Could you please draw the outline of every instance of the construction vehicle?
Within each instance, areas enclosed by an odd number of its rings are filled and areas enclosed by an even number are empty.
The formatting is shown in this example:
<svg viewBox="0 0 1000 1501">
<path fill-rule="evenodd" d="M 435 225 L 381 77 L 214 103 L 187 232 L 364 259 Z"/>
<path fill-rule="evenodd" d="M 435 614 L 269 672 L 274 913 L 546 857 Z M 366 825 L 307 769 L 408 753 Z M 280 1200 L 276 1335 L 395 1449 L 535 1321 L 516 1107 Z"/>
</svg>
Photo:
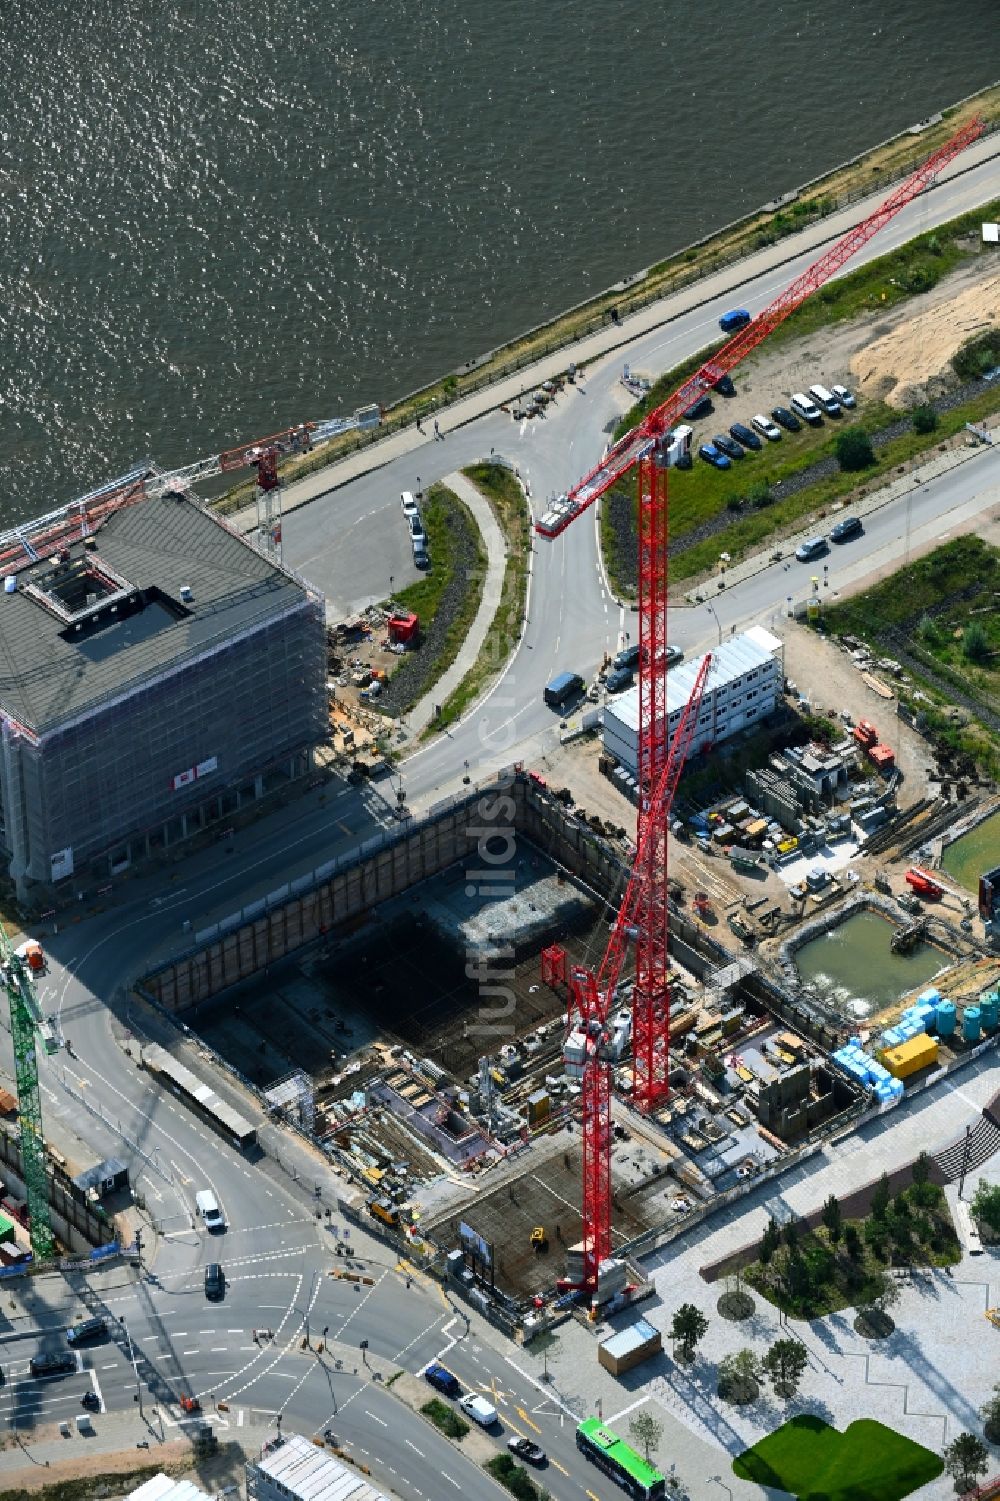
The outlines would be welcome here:
<svg viewBox="0 0 1000 1501">
<path fill-rule="evenodd" d="M 533 1251 L 537 1253 L 546 1251 L 548 1247 L 548 1239 L 545 1227 L 540 1225 L 534 1227 L 530 1234 L 529 1241 Z"/>
<path fill-rule="evenodd" d="M 400 1221 L 400 1213 L 388 1197 L 380 1197 L 369 1200 L 367 1204 L 368 1212 L 372 1217 L 393 1228 L 398 1228 Z"/>
<path fill-rule="evenodd" d="M 45 1149 L 42 1121 L 35 1037 L 41 1018 L 28 961 L 21 953 L 15 951 L 0 924 L 0 963 L 10 1008 L 23 1177 L 25 1184 L 33 1258 L 40 1262 L 51 1257 L 55 1248 L 49 1205 Z"/>
<path fill-rule="evenodd" d="M 906 871 L 904 879 L 916 894 L 930 900 L 937 900 L 942 896 L 944 888 L 929 872 L 916 867 L 912 867 Z"/>
<path fill-rule="evenodd" d="M 983 121 L 976 116 L 893 191 L 876 210 L 830 246 L 766 308 L 713 355 L 668 398 L 607 450 L 602 460 L 563 496 L 553 501 L 535 524 L 536 533 L 552 540 L 637 467 L 638 514 L 639 736 L 637 765 L 639 789 L 636 862 L 626 895 L 637 948 L 632 999 L 635 1102 L 649 1112 L 666 1098 L 669 1077 L 670 1005 L 667 927 L 669 888 L 666 833 L 672 797 L 687 750 L 683 751 L 662 797 L 658 795 L 673 761 L 684 718 L 668 746 L 667 673 L 667 577 L 669 523 L 666 472 L 671 461 L 672 431 L 687 409 L 700 400 L 881 229 L 933 181 L 939 171 L 982 133 Z M 570 996 L 587 1042 L 583 1078 L 584 1166 L 583 1209 L 583 1280 L 592 1287 L 611 1243 L 610 1129 L 610 1072 L 605 1053 L 606 1019 L 614 984 L 602 988 L 601 977 L 622 960 L 615 950 L 621 914 L 600 972 L 573 971 Z"/>
</svg>

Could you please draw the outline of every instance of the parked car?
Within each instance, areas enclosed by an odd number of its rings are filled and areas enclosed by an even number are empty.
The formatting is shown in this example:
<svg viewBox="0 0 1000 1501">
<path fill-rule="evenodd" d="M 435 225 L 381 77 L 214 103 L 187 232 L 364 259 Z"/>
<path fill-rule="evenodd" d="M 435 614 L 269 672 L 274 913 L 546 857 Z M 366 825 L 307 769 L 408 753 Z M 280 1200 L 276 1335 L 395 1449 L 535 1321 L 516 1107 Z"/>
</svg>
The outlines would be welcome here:
<svg viewBox="0 0 1000 1501">
<path fill-rule="evenodd" d="M 412 546 L 413 558 L 415 566 L 420 569 L 427 569 L 430 565 L 430 560 L 425 538 L 412 538 Z"/>
<path fill-rule="evenodd" d="M 543 700 L 552 707 L 560 707 L 569 701 L 578 697 L 585 689 L 584 679 L 578 674 L 568 671 L 559 674 L 548 683 L 543 691 Z"/>
<path fill-rule="evenodd" d="M 800 392 L 794 394 L 791 398 L 790 403 L 792 411 L 800 418 L 812 426 L 822 425 L 822 413 L 810 397 Z"/>
<path fill-rule="evenodd" d="M 775 422 L 791 432 L 799 432 L 801 428 L 801 423 L 794 413 L 785 407 L 779 405 L 772 409 L 771 415 Z"/>
<path fill-rule="evenodd" d="M 752 418 L 751 426 L 759 433 L 770 441 L 778 441 L 781 437 L 781 429 L 776 423 L 763 414 L 759 413 Z"/>
<path fill-rule="evenodd" d="M 834 542 L 841 542 L 849 540 L 863 533 L 863 526 L 859 517 L 847 517 L 835 524 L 830 532 L 830 540 Z"/>
<path fill-rule="evenodd" d="M 461 1395 L 461 1385 L 452 1372 L 439 1363 L 433 1362 L 425 1368 L 424 1375 L 426 1380 L 437 1390 L 450 1397 L 457 1397 Z"/>
<path fill-rule="evenodd" d="M 459 1406 L 464 1413 L 480 1426 L 484 1428 L 489 1428 L 498 1422 L 497 1409 L 483 1397 L 477 1394 L 470 1393 L 460 1399 Z"/>
<path fill-rule="evenodd" d="M 206 1265 L 204 1277 L 204 1288 L 206 1297 L 213 1300 L 217 1300 L 223 1296 L 225 1288 L 225 1277 L 221 1265 L 217 1263 L 210 1263 Z"/>
<path fill-rule="evenodd" d="M 819 384 L 809 386 L 808 396 L 822 412 L 831 417 L 840 417 L 842 409 L 839 402 L 832 391 Z"/>
<path fill-rule="evenodd" d="M 421 518 L 418 511 L 408 516 L 408 522 L 412 541 L 423 540 L 426 545 L 426 532 Z"/>
<path fill-rule="evenodd" d="M 742 423 L 736 423 L 730 426 L 730 435 L 746 448 L 755 451 L 760 451 L 763 446 L 759 437 Z"/>
<path fill-rule="evenodd" d="M 843 408 L 848 409 L 853 408 L 857 405 L 855 396 L 844 386 L 839 384 L 832 385 L 832 393 Z"/>
<path fill-rule="evenodd" d="M 29 1360 L 29 1372 L 32 1377 L 45 1377 L 74 1372 L 78 1369 L 78 1360 L 76 1355 L 69 1351 L 39 1353 Z"/>
<path fill-rule="evenodd" d="M 605 685 L 608 693 L 613 694 L 621 692 L 630 687 L 633 682 L 633 673 L 631 669 L 622 667 L 614 670 L 608 674 Z"/>
<path fill-rule="evenodd" d="M 718 434 L 713 436 L 712 441 L 716 448 L 731 459 L 743 459 L 745 455 L 743 447 L 727 434 Z"/>
<path fill-rule="evenodd" d="M 640 647 L 637 643 L 621 649 L 613 659 L 613 667 L 616 669 L 633 668 L 638 665 L 640 658 Z"/>
<path fill-rule="evenodd" d="M 418 509 L 417 504 L 412 492 L 404 491 L 401 494 L 401 506 L 404 516 L 408 518 L 418 514 Z"/>
<path fill-rule="evenodd" d="M 683 413 L 684 418 L 689 421 L 697 419 L 711 414 L 713 410 L 713 405 L 709 395 L 704 395 L 697 398 Z"/>
<path fill-rule="evenodd" d="M 825 536 L 808 539 L 799 545 L 795 551 L 795 556 L 799 561 L 806 562 L 818 557 L 827 551 L 827 540 Z"/>
<path fill-rule="evenodd" d="M 543 1465 L 546 1459 L 545 1451 L 537 1444 L 526 1437 L 513 1437 L 508 1440 L 507 1447 L 517 1458 L 530 1464 L 538 1466 Z"/>
<path fill-rule="evenodd" d="M 698 451 L 701 459 L 719 469 L 727 469 L 732 466 L 730 459 L 717 448 L 714 443 L 706 443 L 701 446 Z"/>
</svg>

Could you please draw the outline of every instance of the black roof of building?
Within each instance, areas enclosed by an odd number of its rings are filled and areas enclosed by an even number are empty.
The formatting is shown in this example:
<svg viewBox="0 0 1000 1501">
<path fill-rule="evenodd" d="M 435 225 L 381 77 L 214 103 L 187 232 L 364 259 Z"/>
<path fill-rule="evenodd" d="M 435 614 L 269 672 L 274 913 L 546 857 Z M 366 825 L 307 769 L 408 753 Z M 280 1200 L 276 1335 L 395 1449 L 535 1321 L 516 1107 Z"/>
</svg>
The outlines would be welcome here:
<svg viewBox="0 0 1000 1501">
<path fill-rule="evenodd" d="M 95 532 L 92 547 L 78 541 L 60 555 L 31 562 L 18 570 L 16 593 L 0 593 L 0 711 L 39 734 L 91 708 L 110 695 L 138 688 L 144 680 L 304 600 L 303 587 L 191 500 L 169 493 L 130 504 L 108 517 Z M 108 577 L 90 586 L 104 564 Z"/>
</svg>

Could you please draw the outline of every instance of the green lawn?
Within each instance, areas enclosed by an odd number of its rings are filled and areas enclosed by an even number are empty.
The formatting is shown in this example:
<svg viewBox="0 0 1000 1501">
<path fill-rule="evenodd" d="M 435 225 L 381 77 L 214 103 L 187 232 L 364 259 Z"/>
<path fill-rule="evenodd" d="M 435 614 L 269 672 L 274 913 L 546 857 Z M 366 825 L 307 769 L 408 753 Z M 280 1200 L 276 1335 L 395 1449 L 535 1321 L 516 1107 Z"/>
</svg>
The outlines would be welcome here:
<svg viewBox="0 0 1000 1501">
<path fill-rule="evenodd" d="M 942 1473 L 944 1466 L 940 1457 L 874 1420 L 858 1420 L 842 1434 L 813 1415 L 795 1417 L 733 1461 L 733 1472 L 740 1478 L 788 1491 L 802 1501 L 899 1501 Z"/>
</svg>

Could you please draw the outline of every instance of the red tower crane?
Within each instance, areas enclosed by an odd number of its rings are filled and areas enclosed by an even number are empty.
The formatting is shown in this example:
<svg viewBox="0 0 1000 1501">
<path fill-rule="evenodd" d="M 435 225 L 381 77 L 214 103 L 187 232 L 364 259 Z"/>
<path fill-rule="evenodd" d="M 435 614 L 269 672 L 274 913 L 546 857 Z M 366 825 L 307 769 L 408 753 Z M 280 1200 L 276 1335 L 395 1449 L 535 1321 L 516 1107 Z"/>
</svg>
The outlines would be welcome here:
<svg viewBox="0 0 1000 1501">
<path fill-rule="evenodd" d="M 631 940 L 636 941 L 636 975 L 633 989 L 641 983 L 643 958 L 660 957 L 666 974 L 667 906 L 655 912 L 655 931 L 645 893 L 655 883 L 655 873 L 665 861 L 666 834 L 673 797 L 694 735 L 712 659 L 708 654 L 702 661 L 693 689 L 676 730 L 648 809 L 640 817 L 640 833 L 636 856 L 620 908 L 597 973 L 575 966 L 570 975 L 570 1022 L 575 1014 L 585 1045 L 582 1088 L 583 1222 L 583 1280 L 586 1286 L 595 1283 L 599 1266 L 611 1252 L 611 1193 L 610 1168 L 612 1067 L 608 1054 L 608 1019 Z M 634 1028 L 637 1008 L 633 1006 L 633 1052 L 637 1069 L 642 1048 L 653 1045 L 662 1019 L 655 1002 L 665 1003 L 665 992 L 639 1009 L 648 1025 L 642 1039 L 637 1040 Z M 651 925 L 644 934 L 642 924 Z"/>
<path fill-rule="evenodd" d="M 668 502 L 666 476 L 671 426 L 704 391 L 711 388 L 928 185 L 941 169 L 982 133 L 982 121 L 977 117 L 953 136 L 888 196 L 881 206 L 828 249 L 746 327 L 734 336 L 670 397 L 613 446 L 598 464 L 535 524 L 541 536 L 555 537 L 637 463 L 639 556 L 639 722 L 637 854 L 628 892 L 603 967 L 596 978 L 583 971 L 573 973 L 571 989 L 586 1039 L 583 1096 L 584 1150 L 584 1267 L 588 1284 L 610 1249 L 611 1215 L 610 1162 L 610 1073 L 605 1056 L 607 1008 L 622 961 L 615 937 L 632 928 L 636 939 L 636 973 L 633 991 L 634 1094 L 641 1109 L 652 1109 L 666 1094 L 669 1068 L 667 813 L 686 753 L 680 754 L 680 727 L 668 754 L 666 687 L 668 549 Z M 693 695 L 682 720 L 689 742 L 698 714 L 691 715 Z M 705 681 L 696 690 L 699 704 Z"/>
</svg>

